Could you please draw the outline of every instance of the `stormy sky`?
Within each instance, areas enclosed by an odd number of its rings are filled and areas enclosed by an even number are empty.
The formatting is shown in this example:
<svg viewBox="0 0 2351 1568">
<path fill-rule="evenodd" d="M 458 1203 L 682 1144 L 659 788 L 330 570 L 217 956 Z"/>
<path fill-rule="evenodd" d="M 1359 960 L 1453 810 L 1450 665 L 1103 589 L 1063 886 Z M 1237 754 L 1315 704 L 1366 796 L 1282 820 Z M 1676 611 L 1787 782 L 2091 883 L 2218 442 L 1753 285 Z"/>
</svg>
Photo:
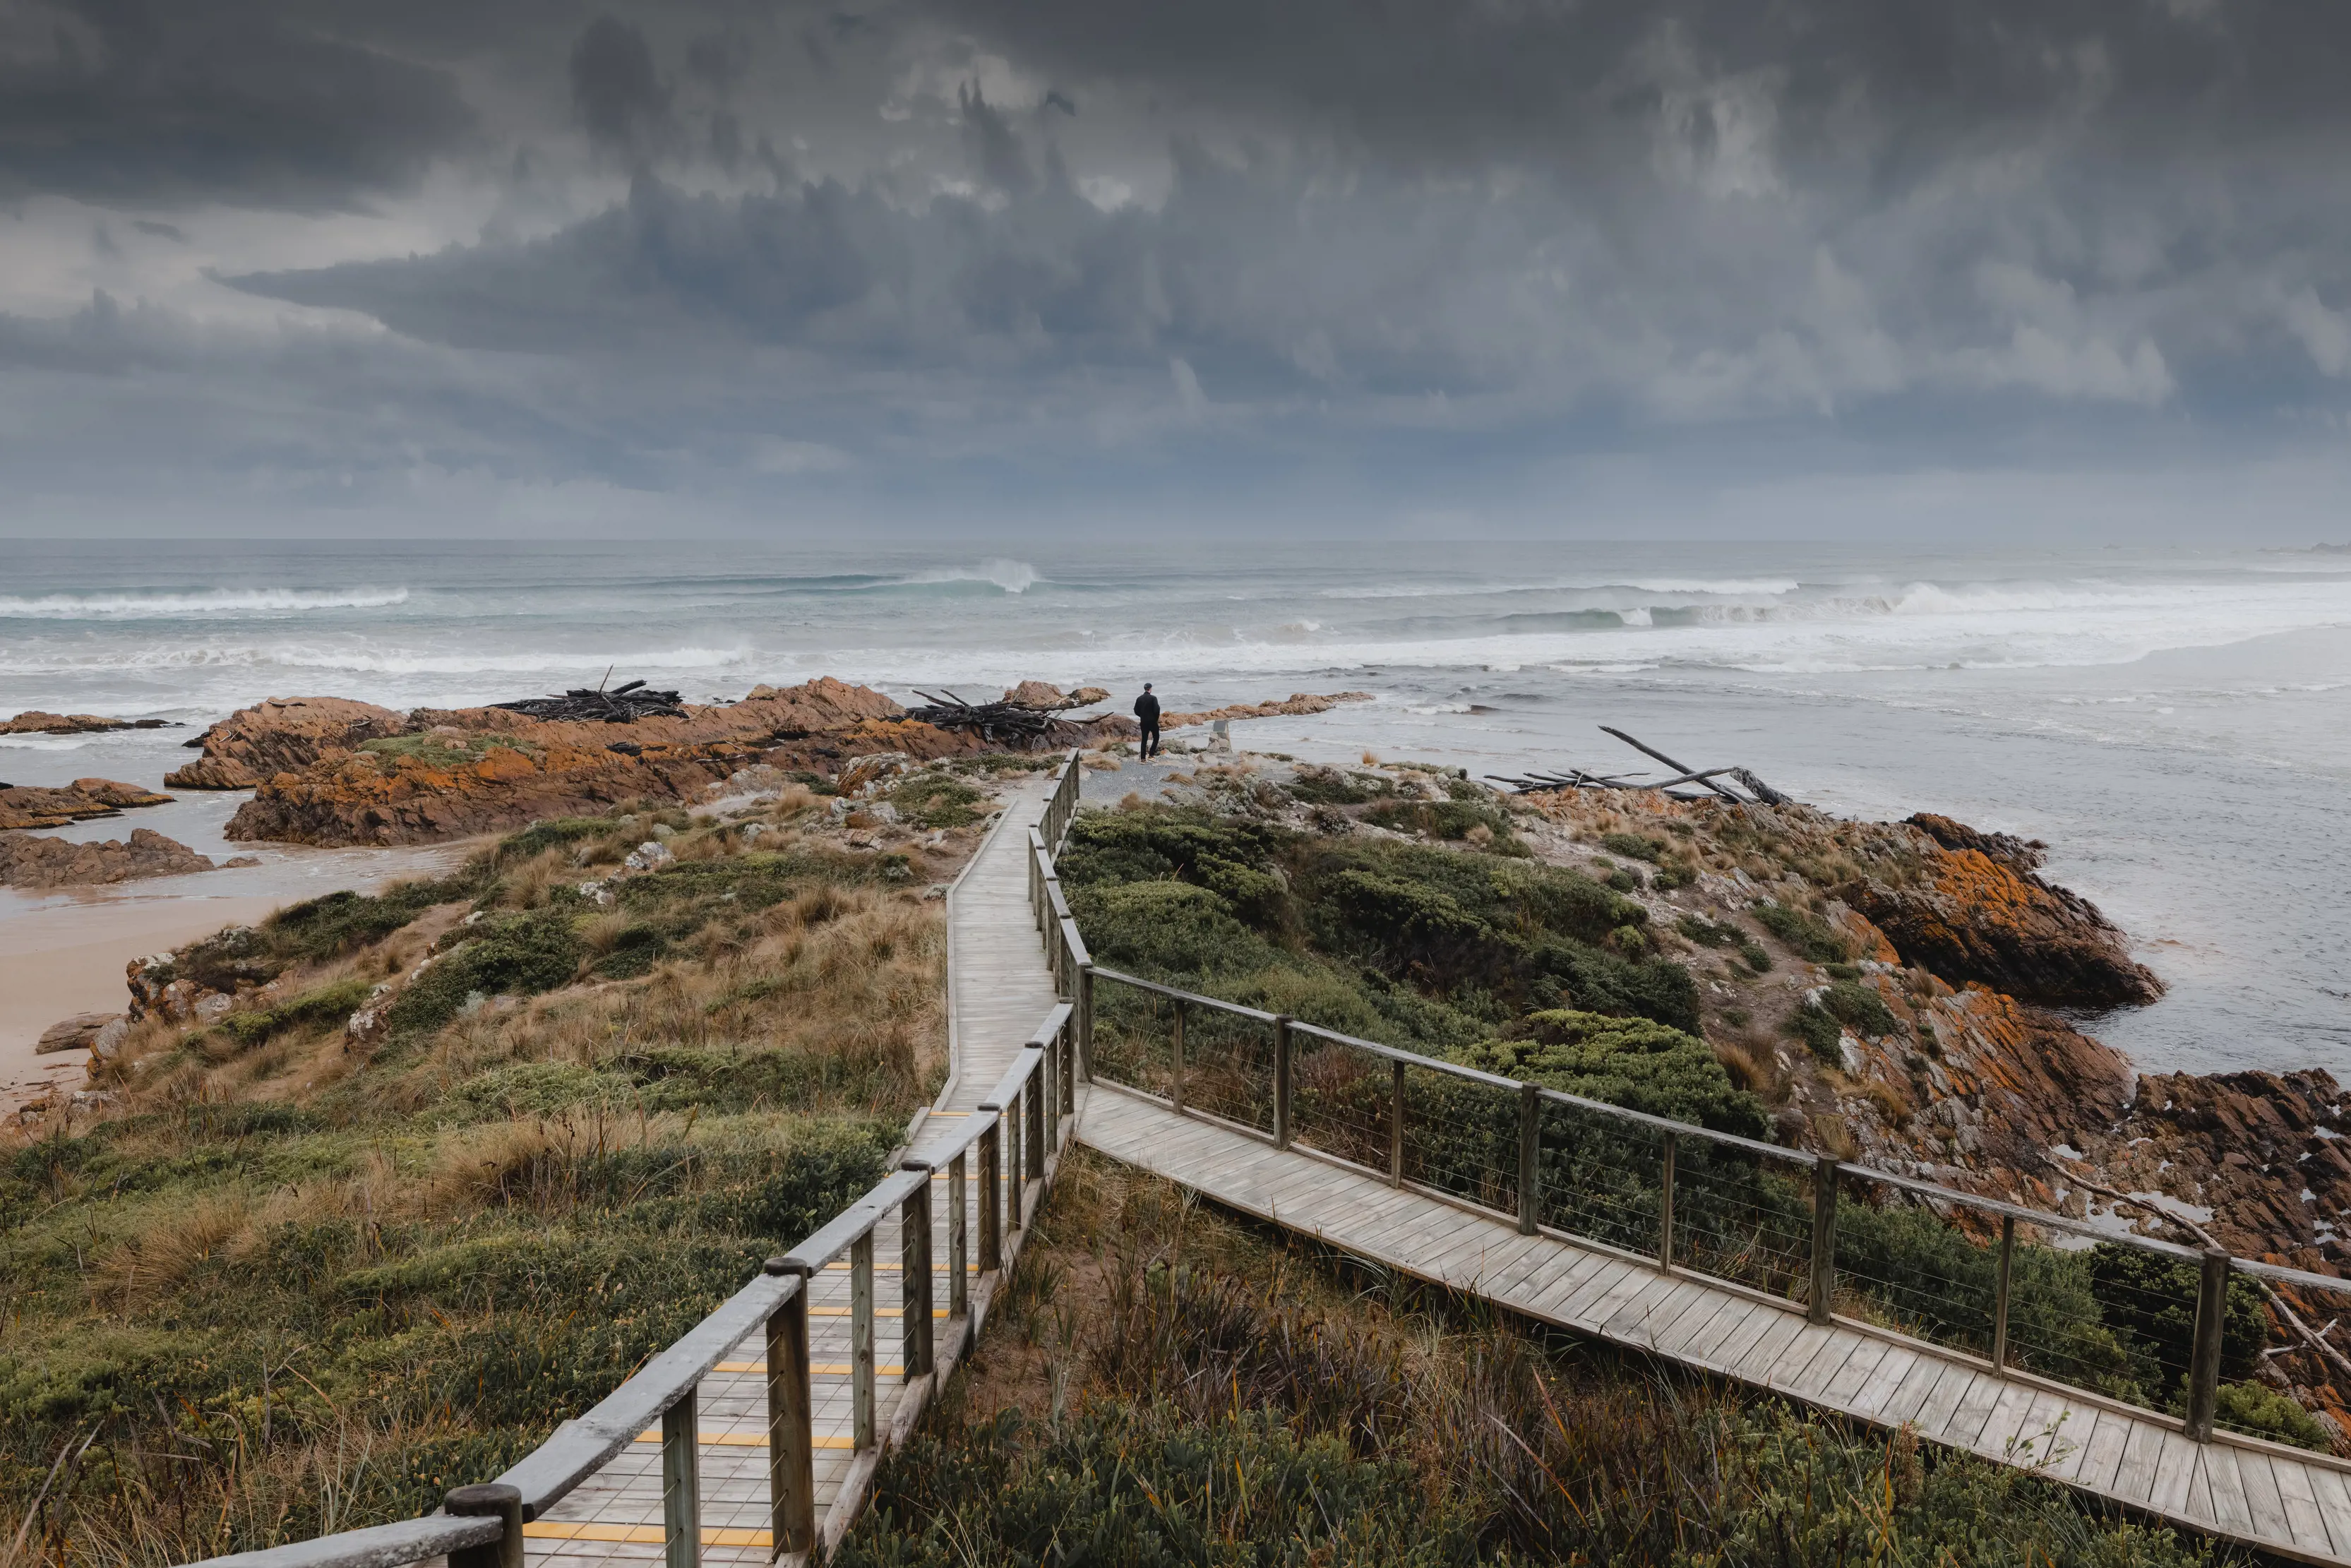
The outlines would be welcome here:
<svg viewBox="0 0 2351 1568">
<path fill-rule="evenodd" d="M 2351 490 L 2351 13 L 2324 0 L 1672 0 L 1627 5 L 1547 0 L 1137 4 L 1135 0 L 682 0 L 635 9 L 545 0 L 0 0 L 0 531 L 615 532 L 1107 527 L 1806 535 L 1950 530 L 2281 538 L 2339 534 Z"/>
</svg>

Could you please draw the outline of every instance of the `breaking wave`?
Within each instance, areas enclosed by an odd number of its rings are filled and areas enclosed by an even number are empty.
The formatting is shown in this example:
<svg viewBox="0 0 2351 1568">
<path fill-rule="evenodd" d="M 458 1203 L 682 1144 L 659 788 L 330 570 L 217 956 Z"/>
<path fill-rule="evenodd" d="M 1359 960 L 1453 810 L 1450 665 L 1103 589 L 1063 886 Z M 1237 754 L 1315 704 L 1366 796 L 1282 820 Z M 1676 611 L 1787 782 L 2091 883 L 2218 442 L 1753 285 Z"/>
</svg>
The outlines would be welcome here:
<svg viewBox="0 0 2351 1568">
<path fill-rule="evenodd" d="M 193 592 L 0 595 L 0 619 L 79 620 L 178 619 L 245 614 L 283 614 L 307 612 L 386 608 L 406 603 L 410 592 L 405 587 L 390 589 L 362 588 L 334 590 L 266 589 L 226 589 Z"/>
</svg>

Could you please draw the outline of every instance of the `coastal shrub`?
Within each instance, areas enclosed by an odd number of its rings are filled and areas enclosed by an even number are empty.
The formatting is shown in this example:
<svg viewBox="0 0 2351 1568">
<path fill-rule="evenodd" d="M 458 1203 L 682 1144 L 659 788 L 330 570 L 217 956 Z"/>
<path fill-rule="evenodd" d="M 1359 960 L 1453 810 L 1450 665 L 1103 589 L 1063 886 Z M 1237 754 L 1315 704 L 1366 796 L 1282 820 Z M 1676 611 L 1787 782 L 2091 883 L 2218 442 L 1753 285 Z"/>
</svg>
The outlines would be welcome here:
<svg viewBox="0 0 2351 1568">
<path fill-rule="evenodd" d="M 1390 800 L 1375 804 L 1364 813 L 1364 820 L 1395 831 L 1421 833 L 1432 839 L 1472 841 L 1490 854 L 1524 855 L 1531 853 L 1517 838 L 1506 814 L 1481 800 L 1420 801 Z M 1489 837 L 1483 840 L 1473 839 L 1474 831 L 1481 827 Z"/>
<path fill-rule="evenodd" d="M 1605 879 L 1606 884 L 1619 893 L 1629 894 L 1642 890 L 1644 883 L 1639 873 L 1629 868 L 1618 867 L 1610 871 Z"/>
<path fill-rule="evenodd" d="M 1837 1019 L 1817 1001 L 1807 999 L 1792 1012 L 1788 1021 L 1789 1031 L 1803 1040 L 1815 1058 L 1826 1065 L 1842 1068 L 1844 1064 L 1842 1046 L 1843 1027 Z"/>
<path fill-rule="evenodd" d="M 434 1033 L 456 1016 L 471 994 L 526 996 L 552 989 L 571 980 L 579 967 L 583 949 L 571 916 L 559 910 L 488 916 L 478 925 L 452 933 L 457 939 L 401 993 L 387 1011 L 386 1021 L 394 1037 L 416 1038 Z"/>
<path fill-rule="evenodd" d="M 1769 1122 L 1760 1101 L 1734 1085 L 1704 1040 L 1645 1018 L 1620 1018 L 1567 1009 L 1531 1013 L 1514 1028 L 1525 1030 L 1523 1037 L 1482 1042 L 1450 1054 L 1466 1065 L 1659 1116 L 1754 1138 L 1766 1136 Z"/>
<path fill-rule="evenodd" d="M 889 792 L 889 801 L 905 821 L 923 829 L 939 829 L 966 825 L 980 820 L 987 796 L 948 773 L 933 771 L 915 775 Z"/>
<path fill-rule="evenodd" d="M 485 879 L 470 869 L 450 876 L 397 883 L 372 896 L 344 890 L 282 908 L 260 926 L 261 936 L 272 956 L 288 962 L 321 962 L 379 942 L 439 904 L 475 897 Z"/>
<path fill-rule="evenodd" d="M 2217 1390 L 2215 1410 L 2216 1425 L 2321 1452 L 2330 1452 L 2333 1447 L 2324 1425 L 2290 1397 L 2258 1382 L 2224 1383 Z"/>
<path fill-rule="evenodd" d="M 2087 1251 L 2088 1266 L 2107 1321 L 2123 1334 L 2138 1365 L 2139 1380 L 2158 1400 L 2168 1400 L 2181 1394 L 2191 1364 L 2199 1271 L 2196 1264 L 2115 1242 L 2100 1242 Z M 2244 1381 L 2255 1375 L 2269 1329 L 2259 1287 L 2247 1276 L 2231 1275 L 2222 1324 L 2220 1375 L 2223 1381 Z"/>
<path fill-rule="evenodd" d="M 1604 834 L 1600 841 L 1611 853 L 1656 863 L 1661 861 L 1667 847 L 1664 841 L 1635 833 L 1617 831 Z"/>
<path fill-rule="evenodd" d="M 1255 973 L 1280 962 L 1280 953 L 1234 915 L 1231 903 L 1211 889 L 1168 879 L 1077 888 L 1070 894 L 1072 911 L 1098 963 L 1139 969 L 1154 977 L 1230 977 Z"/>
<path fill-rule="evenodd" d="M 1769 972 L 1773 967 L 1771 956 L 1767 949 L 1750 938 L 1743 938 L 1739 945 L 1739 956 L 1753 974 L 1760 975 Z"/>
<path fill-rule="evenodd" d="M 231 1013 L 219 1025 L 243 1047 L 252 1048 L 286 1030 L 325 1024 L 340 1025 L 351 1013 L 365 1004 L 373 986 L 364 978 L 351 977 L 319 986 L 264 1010 Z"/>
<path fill-rule="evenodd" d="M 1845 946 L 1817 916 L 1769 901 L 1757 904 L 1751 912 L 1758 922 L 1809 962 L 1823 964 L 1844 961 L 1852 956 Z"/>
<path fill-rule="evenodd" d="M 1928 1209 L 1905 1204 L 1847 1201 L 1837 1207 L 1835 1253 L 1840 1291 L 1865 1299 L 1870 1314 L 1906 1332 L 1985 1355 L 1990 1350 L 1998 1264 L 1997 1246 L 1977 1243 Z M 2019 1245 L 2012 1252 L 2010 1350 L 2020 1364 L 2051 1376 L 2135 1402 L 2147 1403 L 2132 1347 L 2101 1308 L 2107 1299 L 2086 1256 L 2044 1246 Z"/>
<path fill-rule="evenodd" d="M 1899 1025 L 1877 989 L 1854 980 L 1838 980 L 1828 987 L 1820 999 L 1821 1006 L 1835 1019 L 1874 1038 L 1893 1034 Z"/>
<path fill-rule="evenodd" d="M 1359 804 L 1393 796 L 1395 788 L 1393 780 L 1379 775 L 1307 764 L 1300 767 L 1285 787 L 1293 798 L 1307 804 L 1337 806 Z"/>
<path fill-rule="evenodd" d="M 604 817 L 574 817 L 536 821 L 524 830 L 502 839 L 496 848 L 496 858 L 503 862 L 523 862 L 549 850 L 622 831 L 614 819 Z"/>
</svg>

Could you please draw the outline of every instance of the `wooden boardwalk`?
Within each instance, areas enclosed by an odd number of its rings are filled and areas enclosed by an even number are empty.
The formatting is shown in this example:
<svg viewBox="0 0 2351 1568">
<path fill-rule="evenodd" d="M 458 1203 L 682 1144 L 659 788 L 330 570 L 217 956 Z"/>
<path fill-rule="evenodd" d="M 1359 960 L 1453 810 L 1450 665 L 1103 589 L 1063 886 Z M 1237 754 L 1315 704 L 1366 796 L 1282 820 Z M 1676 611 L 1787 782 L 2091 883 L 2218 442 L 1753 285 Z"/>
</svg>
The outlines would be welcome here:
<svg viewBox="0 0 2351 1568">
<path fill-rule="evenodd" d="M 1909 1425 L 1923 1437 L 2036 1472 L 2180 1525 L 2307 1562 L 2351 1564 L 2351 1472 L 2342 1462 L 2223 1433 L 2199 1445 L 2172 1421 L 1844 1319 L 1813 1325 L 1800 1305 L 1553 1234 L 1522 1235 L 1514 1224 L 1244 1131 L 1104 1083 L 1078 1091 L 1076 1137 L 1104 1155 L 1387 1268 L 1491 1301 L 1522 1314 L 1887 1427 Z M 1057 998 L 1029 900 L 1028 836 L 1048 798 L 1041 781 L 1021 788 L 949 897 L 950 1079 L 938 1102 L 912 1130 L 914 1156 L 953 1135 L 1000 1080 Z M 701 1380 L 692 1420 L 699 1434 L 702 1561 L 751 1564 L 770 1561 L 764 1339 L 755 1331 Z M 662 1432 L 655 1428 L 524 1529 L 530 1559 L 569 1564 L 664 1561 Z M 810 1281 L 816 1503 L 824 1537 L 838 1539 L 884 1448 L 853 1448 L 850 1270 L 844 1260 Z M 894 1216 L 875 1230 L 877 1430 L 903 1434 L 921 1412 L 903 1376 L 898 1334 L 906 1310 L 948 1319 L 946 1270 L 937 1269 L 932 1300 L 905 1302 L 899 1289 L 900 1232 Z M 954 1319 L 936 1348 L 942 1383 L 983 1322 L 996 1275 L 974 1286 L 969 1318 Z M 932 1180 L 934 1234 L 945 1234 L 947 1181 Z"/>
<path fill-rule="evenodd" d="M 1498 1302 L 1527 1317 L 1638 1349 L 1886 1427 L 1908 1424 L 1923 1437 L 2036 1472 L 2181 1525 L 2312 1563 L 2351 1563 L 2351 1492 L 2345 1465 L 2289 1448 L 2221 1434 L 2200 1445 L 2181 1435 L 2179 1423 L 2018 1375 L 1996 1375 L 1986 1363 L 1843 1320 L 1813 1326 L 1797 1306 L 1705 1277 L 1661 1272 L 1656 1263 L 1546 1235 L 1522 1236 L 1516 1227 L 1304 1152 L 1277 1150 L 1263 1137 L 1186 1114 L 1113 1086 L 1096 1084 L 1081 1100 L 1077 1139 L 1102 1154 L 1389 1269 Z"/>
<path fill-rule="evenodd" d="M 1027 836 L 1047 799 L 1047 785 L 1032 780 L 1008 794 L 1004 814 L 948 896 L 950 1081 L 912 1135 L 911 1155 L 948 1136 L 998 1083 L 1057 998 L 1028 901 Z M 703 1562 L 764 1565 L 771 1560 L 764 1335 L 755 1329 L 700 1384 L 697 1405 Z M 664 1560 L 661 1430 L 654 1428 L 524 1530 L 529 1560 L 564 1565 L 658 1563 Z M 817 1438 L 815 1478 L 820 1519 L 880 1453 L 856 1454 L 852 1439 L 850 1264 L 834 1262 L 810 1282 L 810 1349 Z M 887 1432 L 916 1414 L 906 1407 L 898 1334 L 906 1309 L 899 1291 L 901 1229 L 894 1217 L 875 1231 L 877 1428 Z M 933 1177 L 934 1236 L 946 1235 L 946 1176 Z M 935 1321 L 947 1319 L 947 1271 L 940 1266 L 928 1308 Z M 942 1336 L 936 1349 L 942 1380 L 966 1347 Z M 987 1290 L 973 1291 L 973 1330 L 985 1316 Z M 976 1235 L 977 1182 L 966 1197 Z"/>
</svg>

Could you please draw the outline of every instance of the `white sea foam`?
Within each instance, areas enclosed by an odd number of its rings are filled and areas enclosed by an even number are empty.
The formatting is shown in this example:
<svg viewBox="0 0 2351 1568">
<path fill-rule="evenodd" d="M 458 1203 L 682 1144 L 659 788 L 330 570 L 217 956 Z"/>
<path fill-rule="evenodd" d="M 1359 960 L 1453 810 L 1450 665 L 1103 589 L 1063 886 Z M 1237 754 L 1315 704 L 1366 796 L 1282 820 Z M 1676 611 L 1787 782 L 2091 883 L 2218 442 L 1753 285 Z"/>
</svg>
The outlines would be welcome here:
<svg viewBox="0 0 2351 1568">
<path fill-rule="evenodd" d="M 245 614 L 282 614 L 306 612 L 385 608 L 405 603 L 410 596 L 408 588 L 361 588 L 336 590 L 263 589 L 224 589 L 197 592 L 48 594 L 34 596 L 0 595 L 0 619 L 72 620 L 182 619 Z"/>
<path fill-rule="evenodd" d="M 896 585 L 925 585 L 962 582 L 987 582 L 1012 595 L 1019 595 L 1041 580 L 1034 566 L 1011 559 L 997 558 L 982 561 L 975 566 L 935 569 L 915 573 L 896 580 Z"/>
</svg>

